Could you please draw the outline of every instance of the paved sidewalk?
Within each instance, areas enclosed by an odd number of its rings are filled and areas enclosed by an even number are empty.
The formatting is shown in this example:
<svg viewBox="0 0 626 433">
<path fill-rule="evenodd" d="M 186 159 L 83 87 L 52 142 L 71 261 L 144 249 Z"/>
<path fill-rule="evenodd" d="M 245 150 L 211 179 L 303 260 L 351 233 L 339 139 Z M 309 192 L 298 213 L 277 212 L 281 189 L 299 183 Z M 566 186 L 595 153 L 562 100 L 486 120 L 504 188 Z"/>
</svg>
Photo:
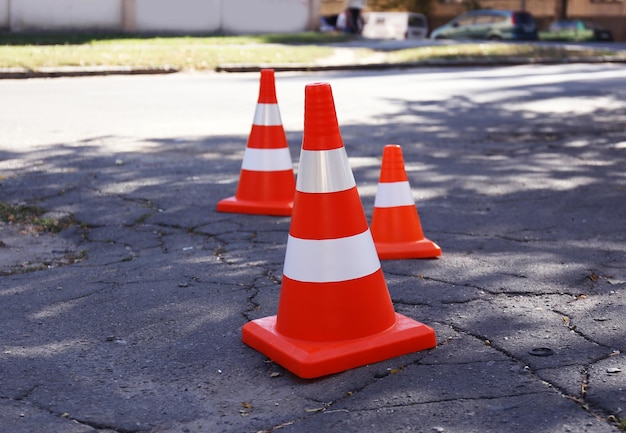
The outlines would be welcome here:
<svg viewBox="0 0 626 433">
<path fill-rule="evenodd" d="M 215 202 L 234 193 L 247 131 L 238 136 L 211 136 L 144 145 L 118 137 L 99 137 L 96 143 L 60 143 L 21 152 L 16 142 L 0 146 L 2 202 L 36 204 L 60 217 L 70 215 L 82 222 L 53 238 L 36 239 L 26 226 L 4 226 L 1 231 L 44 246 L 41 256 L 26 258 L 3 254 L 12 247 L 12 238 L 3 236 L 0 288 L 0 431 L 10 433 L 61 433 L 296 432 L 617 433 L 619 419 L 626 419 L 626 199 L 626 149 L 625 108 L 603 109 L 571 116 L 554 114 L 530 118 L 502 112 L 460 97 L 452 101 L 428 101 L 405 108 L 413 122 L 346 125 L 342 130 L 364 205 L 369 219 L 379 170 L 380 141 L 401 143 L 425 233 L 443 248 L 438 260 L 395 260 L 382 263 L 396 311 L 436 328 L 438 347 L 315 380 L 301 380 L 241 342 L 241 325 L 276 312 L 290 218 L 216 213 Z M 287 131 L 296 164 L 301 137 L 297 131 Z M 559 91 L 554 84 L 535 88 L 536 94 Z M 119 149 L 115 158 L 107 149 Z"/>
</svg>

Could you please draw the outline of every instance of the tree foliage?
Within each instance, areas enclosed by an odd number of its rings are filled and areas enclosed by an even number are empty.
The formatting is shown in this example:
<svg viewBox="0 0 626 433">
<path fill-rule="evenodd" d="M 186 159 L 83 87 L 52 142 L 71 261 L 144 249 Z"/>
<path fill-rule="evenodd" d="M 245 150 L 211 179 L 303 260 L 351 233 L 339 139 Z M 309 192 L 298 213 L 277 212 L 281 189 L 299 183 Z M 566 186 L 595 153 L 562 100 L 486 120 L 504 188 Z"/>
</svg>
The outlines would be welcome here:
<svg viewBox="0 0 626 433">
<path fill-rule="evenodd" d="M 477 0 L 464 0 L 463 3 L 464 7 L 468 10 L 477 10 L 482 8 L 479 1 Z"/>
<path fill-rule="evenodd" d="M 368 0 L 368 7 L 374 10 L 385 11 L 404 11 L 417 12 L 427 14 L 431 12 L 432 8 L 432 3 L 437 0 Z"/>
</svg>

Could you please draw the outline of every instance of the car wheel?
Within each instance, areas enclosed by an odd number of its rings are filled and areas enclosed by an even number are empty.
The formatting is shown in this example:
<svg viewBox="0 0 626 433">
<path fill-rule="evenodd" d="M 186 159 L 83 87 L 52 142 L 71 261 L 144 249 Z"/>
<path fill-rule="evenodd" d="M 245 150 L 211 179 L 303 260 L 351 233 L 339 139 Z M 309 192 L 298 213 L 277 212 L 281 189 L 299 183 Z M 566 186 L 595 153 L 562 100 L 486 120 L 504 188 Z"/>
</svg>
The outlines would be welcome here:
<svg viewBox="0 0 626 433">
<path fill-rule="evenodd" d="M 503 39 L 500 36 L 496 35 L 492 35 L 488 37 L 489 42 L 490 41 L 494 41 L 495 42 L 500 41 Z"/>
</svg>

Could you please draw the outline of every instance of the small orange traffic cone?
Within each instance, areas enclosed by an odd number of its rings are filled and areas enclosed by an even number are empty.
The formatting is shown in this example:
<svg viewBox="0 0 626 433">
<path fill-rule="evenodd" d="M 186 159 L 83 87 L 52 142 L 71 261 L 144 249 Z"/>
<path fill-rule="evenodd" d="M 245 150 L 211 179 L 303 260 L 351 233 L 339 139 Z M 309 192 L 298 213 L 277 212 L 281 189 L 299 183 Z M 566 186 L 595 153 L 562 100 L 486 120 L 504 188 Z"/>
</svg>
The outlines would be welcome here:
<svg viewBox="0 0 626 433">
<path fill-rule="evenodd" d="M 416 206 L 411 193 L 411 189 L 405 169 L 401 147 L 397 145 L 386 145 L 384 149 L 379 181 L 376 196 L 370 229 L 373 237 L 380 260 L 391 259 L 422 258 L 433 258 L 441 255 L 441 248 L 435 243 L 424 237 L 422 228 Z"/>
<path fill-rule="evenodd" d="M 294 203 L 283 271 L 283 276 L 277 315 L 254 320 L 242 327 L 242 341 L 302 378 L 314 378 L 436 346 L 435 332 L 432 328 L 395 312 L 388 290 L 339 130 L 331 88 L 327 82 L 306 85 L 304 131 Z"/>
<path fill-rule="evenodd" d="M 237 213 L 291 216 L 295 188 L 295 179 L 292 162 L 277 102 L 275 87 L 274 70 L 270 69 L 261 70 L 259 95 L 252 127 L 248 140 L 242 163 L 239 182 L 235 196 L 224 199 L 217 203 L 217 211 Z"/>
</svg>

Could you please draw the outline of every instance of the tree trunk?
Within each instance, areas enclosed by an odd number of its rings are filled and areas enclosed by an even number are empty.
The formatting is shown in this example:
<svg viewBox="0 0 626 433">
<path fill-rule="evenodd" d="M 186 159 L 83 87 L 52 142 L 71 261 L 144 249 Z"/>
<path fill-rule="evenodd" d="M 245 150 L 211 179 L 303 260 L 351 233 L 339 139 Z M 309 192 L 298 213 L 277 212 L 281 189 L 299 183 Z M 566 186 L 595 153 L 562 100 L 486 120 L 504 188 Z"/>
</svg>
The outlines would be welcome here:
<svg viewBox="0 0 626 433">
<path fill-rule="evenodd" d="M 567 12 L 568 0 L 556 0 L 555 3 L 555 18 L 558 19 L 566 19 L 567 17 Z"/>
</svg>

